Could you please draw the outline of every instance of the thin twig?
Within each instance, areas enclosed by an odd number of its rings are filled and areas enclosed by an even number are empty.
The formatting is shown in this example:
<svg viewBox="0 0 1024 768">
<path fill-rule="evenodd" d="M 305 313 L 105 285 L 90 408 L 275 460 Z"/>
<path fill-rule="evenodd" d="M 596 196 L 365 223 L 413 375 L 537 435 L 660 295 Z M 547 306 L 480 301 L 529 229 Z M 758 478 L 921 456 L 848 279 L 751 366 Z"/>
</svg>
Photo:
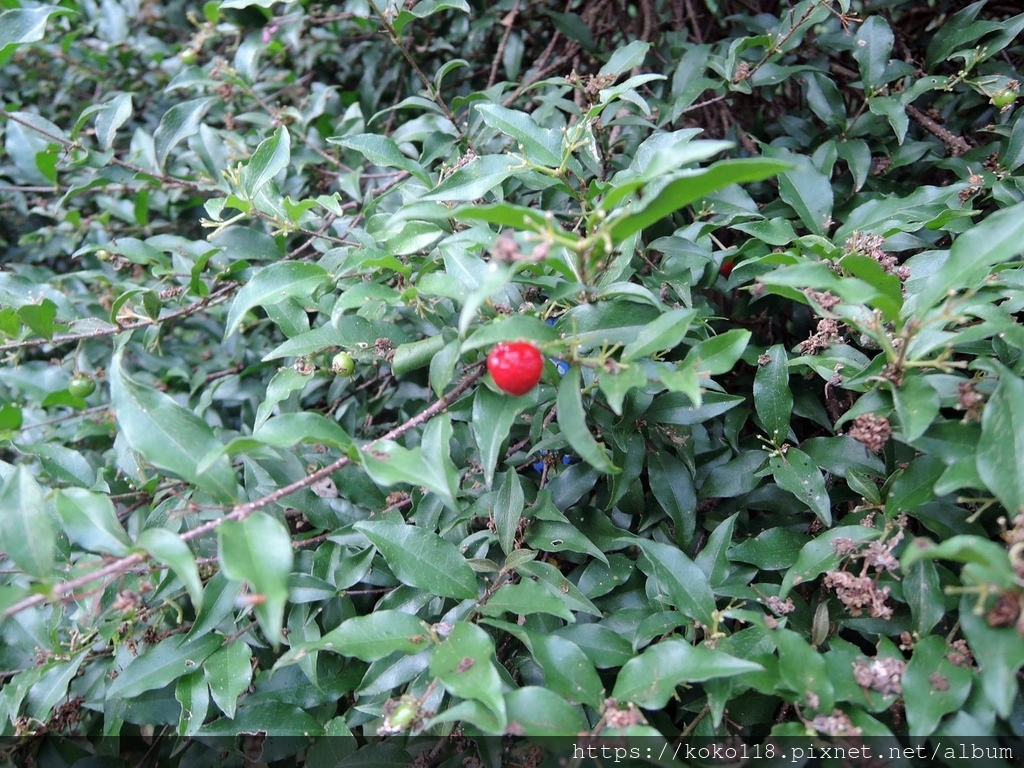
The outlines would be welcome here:
<svg viewBox="0 0 1024 768">
<path fill-rule="evenodd" d="M 55 336 L 49 339 L 43 338 L 31 339 L 0 345 L 0 353 L 34 347 L 50 345 L 55 346 L 90 339 L 114 335 L 139 328 L 163 324 L 173 320 L 193 314 L 201 310 L 219 303 L 237 289 L 238 285 L 233 283 L 222 287 L 185 308 L 154 319 L 140 317 L 130 325 L 117 325 L 85 332 Z"/>
<path fill-rule="evenodd" d="M 179 538 L 187 543 L 215 531 L 220 525 L 229 520 L 238 521 L 243 520 L 255 512 L 279 501 L 285 497 L 310 486 L 352 463 L 352 459 L 346 455 L 299 480 L 282 487 L 258 499 L 234 506 L 228 513 L 181 534 Z M 53 587 L 48 594 L 35 594 L 8 607 L 4 613 L 4 618 L 9 618 L 25 610 L 45 603 L 49 600 L 60 601 L 93 582 L 125 572 L 149 559 L 149 553 L 136 553 L 111 562 L 97 570 Z M 398 437 L 443 412 L 477 382 L 484 372 L 483 366 L 477 366 L 452 390 L 419 413 L 382 436 L 377 440 L 390 440 Z"/>
</svg>

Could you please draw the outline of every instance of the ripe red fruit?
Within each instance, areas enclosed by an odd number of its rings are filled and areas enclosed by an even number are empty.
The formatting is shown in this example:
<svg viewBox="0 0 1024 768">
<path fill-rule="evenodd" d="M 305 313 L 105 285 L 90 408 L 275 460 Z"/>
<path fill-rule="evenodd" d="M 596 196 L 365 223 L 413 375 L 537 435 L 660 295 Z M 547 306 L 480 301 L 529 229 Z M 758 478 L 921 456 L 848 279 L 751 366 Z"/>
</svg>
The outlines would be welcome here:
<svg viewBox="0 0 1024 768">
<path fill-rule="evenodd" d="M 503 342 L 493 348 L 487 356 L 487 367 L 496 385 L 503 391 L 509 394 L 518 396 L 527 393 L 539 382 L 543 370 L 544 360 L 538 348 L 530 342 Z"/>
<path fill-rule="evenodd" d="M 719 271 L 721 276 L 728 279 L 733 269 L 735 263 L 733 258 L 727 258 L 721 263 Z"/>
</svg>

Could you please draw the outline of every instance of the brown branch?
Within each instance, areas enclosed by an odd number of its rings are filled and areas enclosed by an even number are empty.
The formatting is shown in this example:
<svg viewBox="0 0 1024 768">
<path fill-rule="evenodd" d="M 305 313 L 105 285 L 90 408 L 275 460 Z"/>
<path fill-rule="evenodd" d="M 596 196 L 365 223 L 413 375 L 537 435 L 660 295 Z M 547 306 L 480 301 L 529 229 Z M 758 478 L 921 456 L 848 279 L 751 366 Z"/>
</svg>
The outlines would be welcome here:
<svg viewBox="0 0 1024 768">
<path fill-rule="evenodd" d="M 516 0 L 512 9 L 499 23 L 505 27 L 505 31 L 500 42 L 498 49 L 493 60 L 487 84 L 487 90 L 495 84 L 500 63 L 504 56 L 508 41 L 513 30 L 516 18 L 519 12 L 520 4 L 520 0 Z"/>
<path fill-rule="evenodd" d="M 971 146 L 965 139 L 954 134 L 913 105 L 907 104 L 905 108 L 907 114 L 934 136 L 940 139 L 945 145 L 952 156 L 961 156 L 970 150 Z"/>
<path fill-rule="evenodd" d="M 240 521 L 257 511 L 277 502 L 287 496 L 310 486 L 353 462 L 349 456 L 343 456 L 325 467 L 258 499 L 234 506 L 227 514 L 203 524 L 180 535 L 182 541 L 188 542 L 215 531 L 222 523 L 229 520 Z M 55 586 L 48 594 L 37 594 L 26 598 L 8 607 L 3 615 L 8 619 L 20 612 L 45 603 L 49 600 L 60 601 L 85 586 L 99 580 L 125 572 L 149 559 L 149 553 L 136 553 L 118 559 L 93 572 Z M 379 440 L 396 438 L 443 412 L 477 382 L 484 373 L 483 365 L 478 365 L 452 390 L 419 413 L 382 436 Z"/>
<path fill-rule="evenodd" d="M 210 185 L 170 176 L 159 172 L 152 171 L 112 156 L 108 162 L 133 172 L 151 177 L 165 184 L 171 184 L 198 190 L 210 190 Z M 86 149 L 81 144 L 71 141 L 42 129 L 32 123 L 3 109 L 0 113 L 9 120 L 17 123 L 32 131 L 41 135 L 60 145 L 65 151 Z M 217 188 L 215 183 L 212 188 Z"/>
<path fill-rule="evenodd" d="M 81 333 L 68 334 L 47 338 L 31 339 L 0 345 L 0 353 L 34 347 L 49 345 L 56 346 L 88 339 L 110 336 L 139 328 L 163 324 L 170 321 L 193 314 L 218 303 L 238 288 L 238 284 L 231 283 L 204 297 L 198 301 L 184 308 L 155 319 L 141 317 L 135 322 L 129 325 L 118 325 L 108 328 L 103 328 Z"/>
</svg>

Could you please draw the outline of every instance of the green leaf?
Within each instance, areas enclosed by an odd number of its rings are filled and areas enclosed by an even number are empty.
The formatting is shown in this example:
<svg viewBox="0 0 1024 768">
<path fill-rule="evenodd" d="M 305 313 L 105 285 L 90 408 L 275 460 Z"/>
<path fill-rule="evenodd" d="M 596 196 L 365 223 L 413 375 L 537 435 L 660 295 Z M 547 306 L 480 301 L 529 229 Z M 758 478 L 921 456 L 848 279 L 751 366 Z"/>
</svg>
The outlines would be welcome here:
<svg viewBox="0 0 1024 768">
<path fill-rule="evenodd" d="M 528 737 L 556 737 L 579 732 L 586 727 L 579 711 L 557 694 L 545 688 L 537 686 L 524 686 L 505 695 L 506 711 L 510 730 Z"/>
<path fill-rule="evenodd" d="M 605 446 L 595 439 L 588 428 L 586 414 L 583 408 L 580 386 L 580 367 L 574 364 L 559 383 L 557 401 L 557 417 L 560 428 L 572 447 L 585 461 L 596 469 L 607 474 L 616 474 L 622 470 L 614 465 Z"/>
<path fill-rule="evenodd" d="M 298 298 L 307 300 L 317 290 L 331 282 L 331 276 L 320 266 L 304 262 L 289 261 L 270 265 L 261 269 L 253 275 L 252 279 L 237 293 L 231 305 L 225 324 L 224 340 L 228 338 L 237 328 L 248 311 L 254 307 L 276 304 L 288 298 Z"/>
<path fill-rule="evenodd" d="M 976 607 L 977 599 L 975 595 L 964 594 L 961 599 L 959 611 L 960 622 L 965 636 L 979 662 L 982 687 L 986 697 L 1000 717 L 1009 719 L 1020 696 L 1020 685 L 1018 681 L 1018 671 L 1024 664 L 1024 644 L 1016 627 L 991 627 L 984 612 L 979 612 Z M 951 683 L 961 682 L 965 697 L 971 679 L 960 674 L 970 670 L 957 667 L 959 677 L 950 677 Z M 950 693 L 959 694 L 954 688 Z M 918 650 L 915 646 L 915 659 Z"/>
<path fill-rule="evenodd" d="M 902 439 L 911 444 L 925 433 L 939 413 L 940 407 L 939 395 L 929 383 L 927 377 L 910 375 L 906 377 L 902 384 L 893 391 L 893 398 L 900 421 Z"/>
<path fill-rule="evenodd" d="M 503 155 L 482 155 L 471 160 L 442 181 L 430 192 L 420 197 L 420 201 L 448 202 L 469 201 L 483 197 L 513 174 L 515 169 L 519 163 L 518 159 Z"/>
<path fill-rule="evenodd" d="M 232 580 L 247 582 L 261 599 L 255 606 L 255 612 L 265 636 L 275 645 L 280 644 L 285 604 L 288 597 L 288 579 L 292 569 L 293 557 L 290 533 L 278 519 L 258 511 L 240 521 L 228 520 L 218 528 L 218 555 L 225 574 Z"/>
<path fill-rule="evenodd" d="M 55 560 L 57 539 L 53 521 L 41 488 L 27 467 L 22 464 L 7 479 L 0 494 L 0 539 L 9 556 L 19 568 L 40 580 L 49 580 Z"/>
<path fill-rule="evenodd" d="M 914 630 L 921 636 L 927 636 L 945 615 L 944 596 L 935 564 L 925 560 L 921 560 L 904 569 L 903 598 L 910 608 L 914 623 Z"/>
<path fill-rule="evenodd" d="M 209 687 L 202 672 L 197 671 L 179 677 L 175 689 L 175 698 L 181 706 L 181 713 L 178 724 L 178 730 L 181 735 L 193 735 L 198 732 L 206 718 L 210 700 Z"/>
<path fill-rule="evenodd" d="M 881 15 L 870 15 L 858 29 L 852 51 L 853 57 L 858 63 L 863 82 L 869 89 L 877 89 L 885 83 L 883 76 L 888 64 L 894 41 L 894 35 L 887 21 Z"/>
<path fill-rule="evenodd" d="M 136 539 L 136 546 L 145 551 L 157 560 L 169 566 L 175 573 L 185 586 L 196 610 L 202 610 L 204 591 L 194 556 L 187 544 L 178 536 L 165 528 L 151 528 L 142 532 Z"/>
<path fill-rule="evenodd" d="M 679 368 L 693 368 L 699 377 L 720 375 L 730 371 L 743 354 L 751 337 L 751 332 L 743 329 L 733 329 L 694 345 L 680 364 Z"/>
<path fill-rule="evenodd" d="M 148 691 L 160 689 L 183 676 L 199 670 L 200 665 L 221 646 L 221 638 L 210 633 L 193 638 L 189 636 L 168 637 L 134 657 L 108 686 L 106 693 L 107 699 L 133 699 Z"/>
<path fill-rule="evenodd" d="M 683 640 L 671 639 L 659 642 L 625 664 L 619 672 L 611 696 L 620 702 L 632 702 L 643 708 L 657 710 L 664 708 L 675 693 L 675 689 L 681 684 L 702 682 L 717 678 L 729 677 L 763 670 L 761 665 L 703 646 L 693 646 Z"/>
<path fill-rule="evenodd" d="M 559 334 L 553 327 L 549 326 L 539 319 L 530 315 L 515 315 L 510 317 L 483 325 L 464 341 L 462 345 L 463 352 L 490 347 L 503 341 L 528 340 L 538 343 L 557 341 Z"/>
<path fill-rule="evenodd" d="M 492 514 L 499 543 L 506 555 L 512 553 L 515 547 L 515 538 L 519 530 L 519 524 L 525 505 L 525 497 L 518 473 L 514 471 L 509 471 L 504 474 L 503 480 L 495 496 Z M 483 391 L 478 389 L 477 396 Z"/>
<path fill-rule="evenodd" d="M 912 656 L 904 669 L 902 684 L 905 691 L 913 691 L 915 695 L 905 696 L 907 724 L 913 736 L 926 737 L 933 733 L 944 716 L 960 709 L 967 700 L 972 686 L 972 674 L 970 669 L 952 664 L 946 657 L 950 650 L 942 636 L 930 635 L 915 644 Z"/>
<path fill-rule="evenodd" d="M 836 539 L 843 538 L 859 541 L 877 538 L 882 534 L 879 530 L 858 525 L 845 525 L 825 531 L 803 546 L 794 566 L 788 570 L 782 582 L 779 593 L 780 599 L 785 599 L 793 587 L 816 577 L 828 570 L 833 570 L 838 566 L 842 559 L 836 552 L 834 543 Z"/>
<path fill-rule="evenodd" d="M 477 595 L 477 578 L 463 556 L 455 546 L 435 533 L 412 525 L 382 520 L 357 522 L 353 527 L 365 535 L 381 554 L 396 577 L 404 583 L 437 595 L 459 599 L 475 599 Z"/>
<path fill-rule="evenodd" d="M 609 59 L 599 70 L 599 75 L 617 75 L 641 65 L 645 58 L 650 47 L 649 43 L 637 40 L 615 50 Z"/>
<path fill-rule="evenodd" d="M 540 232 L 555 224 L 553 217 L 549 219 L 543 212 L 536 209 L 510 203 L 503 202 L 486 205 L 479 205 L 471 204 L 460 206 L 451 212 L 452 217 L 459 221 L 466 221 L 471 222 L 482 221 L 516 229 L 526 229 Z M 559 237 L 571 237 L 569 233 L 559 232 Z"/>
<path fill-rule="evenodd" d="M 54 332 L 54 323 L 57 312 L 57 307 L 55 303 L 47 298 L 38 303 L 26 304 L 18 309 L 17 313 L 22 322 L 37 335 L 47 339 L 52 339 Z"/>
<path fill-rule="evenodd" d="M 495 651 L 493 642 L 486 632 L 474 624 L 462 621 L 455 623 L 447 638 L 431 651 L 429 673 L 438 678 L 447 691 L 455 696 L 480 702 L 496 715 L 503 724 L 507 722 L 505 702 L 502 690 L 502 681 L 495 666 L 494 657 Z"/>
<path fill-rule="evenodd" d="M 40 6 L 42 7 L 25 9 L 17 8 L 4 11 L 0 16 L 0 51 L 10 45 L 38 42 L 44 38 L 46 29 L 46 23 L 51 15 L 69 13 L 69 10 L 55 6 Z"/>
<path fill-rule="evenodd" d="M 691 323 L 697 316 L 696 310 L 681 308 L 666 312 L 644 327 L 637 335 L 634 341 L 629 342 L 623 350 L 620 360 L 624 363 L 650 356 L 675 348 L 685 337 Z"/>
<path fill-rule="evenodd" d="M 210 692 L 215 702 L 228 718 L 234 718 L 238 698 L 249 688 L 253 671 L 250 660 L 251 656 L 249 646 L 244 642 L 237 640 L 224 647 L 220 648 L 205 661 L 203 667 L 205 680 L 209 685 Z"/>
<path fill-rule="evenodd" d="M 612 243 L 617 244 L 674 212 L 716 191 L 732 184 L 759 181 L 769 178 L 792 167 L 790 164 L 777 160 L 757 159 L 722 160 L 706 169 L 680 172 L 679 178 L 666 185 L 659 193 L 639 204 L 635 203 L 624 208 L 622 214 L 616 216 L 611 228 Z"/>
<path fill-rule="evenodd" d="M 241 174 L 242 187 L 250 201 L 254 200 L 259 192 L 281 171 L 288 167 L 291 158 L 290 151 L 290 134 L 285 126 L 280 126 L 272 136 L 262 141 L 243 168 Z"/>
<path fill-rule="evenodd" d="M 525 616 L 536 613 L 544 613 L 556 616 L 568 622 L 575 622 L 575 617 L 562 600 L 537 581 L 525 580 L 518 583 L 505 583 L 494 592 L 489 600 L 480 609 L 481 614 L 489 616 L 502 616 L 506 613 Z"/>
<path fill-rule="evenodd" d="M 828 673 L 825 657 L 815 649 L 798 633 L 788 629 L 778 629 L 772 634 L 778 647 L 780 681 L 798 696 L 803 705 L 810 711 L 831 713 L 834 702 L 834 689 Z"/>
<path fill-rule="evenodd" d="M 369 614 L 348 619 L 316 641 L 295 646 L 277 662 L 277 667 L 288 664 L 313 651 L 324 650 L 369 662 L 384 658 L 394 653 L 415 654 L 429 647 L 423 621 L 414 615 L 400 611 L 378 610 Z"/>
<path fill-rule="evenodd" d="M 805 167 L 795 170 L 790 170 L 779 173 L 779 194 L 782 200 L 793 207 L 803 224 L 814 234 L 824 235 L 831 218 L 833 203 L 833 189 L 830 179 L 818 171 L 808 162 Z"/>
<path fill-rule="evenodd" d="M 31 445 L 16 443 L 16 448 L 26 454 L 36 456 L 39 460 L 47 474 L 56 481 L 69 483 L 83 488 L 92 488 L 96 483 L 96 472 L 83 455 L 79 452 L 58 443 L 47 443 Z"/>
<path fill-rule="evenodd" d="M 131 544 L 118 518 L 113 504 L 107 495 L 93 492 L 79 488 L 57 490 L 54 499 L 55 508 L 63 523 L 64 530 L 70 540 L 88 551 L 123 556 L 129 551 Z"/>
<path fill-rule="evenodd" d="M 950 537 L 936 545 L 924 538 L 915 539 L 904 551 L 901 560 L 901 569 L 906 570 L 919 561 L 940 559 L 949 560 L 965 564 L 964 573 L 967 581 L 980 585 L 987 582 L 994 583 L 1006 589 L 1013 588 L 1016 576 L 1005 548 L 993 541 L 974 535 L 963 534 Z"/>
<path fill-rule="evenodd" d="M 677 547 L 649 540 L 636 541 L 645 557 L 639 563 L 641 570 L 657 580 L 660 590 L 667 595 L 667 601 L 683 614 L 708 626 L 715 624 L 713 614 L 716 609 L 715 598 L 706 574 Z"/>
<path fill-rule="evenodd" d="M 648 476 L 652 494 L 671 519 L 675 528 L 675 541 L 685 547 L 690 541 L 695 531 L 697 500 L 692 476 L 684 464 L 667 452 L 655 451 L 648 454 Z"/>
<path fill-rule="evenodd" d="M 582 650 L 574 643 L 560 636 L 535 632 L 528 632 L 528 646 L 534 659 L 543 672 L 546 688 L 572 701 L 595 707 L 599 705 L 603 691 L 603 685 L 593 665 Z"/>
<path fill-rule="evenodd" d="M 222 457 L 201 473 L 198 468 L 198 461 L 206 455 L 223 447 L 209 426 L 191 411 L 180 406 L 169 396 L 137 382 L 124 373 L 122 361 L 123 347 L 114 354 L 109 374 L 111 391 L 111 401 L 121 431 L 131 448 L 157 468 L 171 473 L 206 490 L 223 502 L 233 502 L 237 497 L 238 487 L 234 472 L 226 457 Z"/>
<path fill-rule="evenodd" d="M 485 387 L 479 387 L 474 394 L 472 426 L 473 434 L 480 452 L 480 458 L 487 488 L 492 487 L 495 470 L 515 419 L 527 406 L 523 398 L 510 397 L 496 393 Z"/>
<path fill-rule="evenodd" d="M 978 286 L 990 272 L 993 266 L 1010 260 L 1024 252 L 1024 202 L 995 212 L 957 237 L 950 250 L 948 258 L 938 269 L 931 273 L 915 296 L 912 306 L 917 313 L 927 310 L 946 298 L 949 292 Z"/>
<path fill-rule="evenodd" d="M 379 167 L 394 167 L 406 171 L 421 181 L 429 184 L 429 176 L 423 166 L 403 154 L 396 143 L 389 137 L 376 134 L 358 134 L 339 139 L 328 139 L 329 142 L 338 144 L 360 153 L 372 164 Z"/>
<path fill-rule="evenodd" d="M 808 455 L 798 449 L 791 447 L 783 454 L 770 456 L 769 466 L 779 486 L 793 494 L 813 511 L 827 528 L 832 525 L 831 504 L 822 473 Z"/>
<path fill-rule="evenodd" d="M 746 539 L 729 549 L 728 553 L 731 560 L 754 564 L 760 569 L 766 571 L 786 569 L 794 565 L 802 548 L 810 540 L 806 534 L 785 528 L 769 528 L 755 537 Z"/>
<path fill-rule="evenodd" d="M 1001 374 L 994 393 L 985 405 L 982 417 L 982 432 L 978 445 L 976 462 L 979 476 L 1008 512 L 1015 515 L 1024 509 L 1024 381 L 1006 371 Z"/>
<path fill-rule="evenodd" d="M 211 97 L 204 97 L 184 102 L 171 107 L 163 116 L 153 135 L 154 148 L 159 169 L 163 169 L 171 150 L 179 143 L 196 134 L 205 114 L 219 100 Z"/>
<path fill-rule="evenodd" d="M 771 441 L 780 446 L 787 438 L 793 406 L 793 396 L 789 384 L 789 374 L 788 357 L 784 345 L 778 344 L 768 349 L 759 361 L 753 385 L 754 404 L 758 416 Z"/>
<path fill-rule="evenodd" d="M 535 162 L 551 167 L 557 167 L 561 161 L 560 145 L 561 141 L 559 135 L 552 129 L 542 129 L 530 115 L 495 104 L 486 103 L 476 105 L 476 112 L 487 125 L 514 139 L 526 156 Z"/>
<path fill-rule="evenodd" d="M 360 450 L 362 465 L 369 477 L 377 484 L 386 487 L 398 484 L 407 484 L 417 487 L 422 486 L 439 495 L 449 507 L 455 508 L 454 491 L 448 475 L 443 471 L 443 467 L 436 467 L 426 461 L 421 448 L 406 449 L 393 441 L 379 440 Z"/>
</svg>

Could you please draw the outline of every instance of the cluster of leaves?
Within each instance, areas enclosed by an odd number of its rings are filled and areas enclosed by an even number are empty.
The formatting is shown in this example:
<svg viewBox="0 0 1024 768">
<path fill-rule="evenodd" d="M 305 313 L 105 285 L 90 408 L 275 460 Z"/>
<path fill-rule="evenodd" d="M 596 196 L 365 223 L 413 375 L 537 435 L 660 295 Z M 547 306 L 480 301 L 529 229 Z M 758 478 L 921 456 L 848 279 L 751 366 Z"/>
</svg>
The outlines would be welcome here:
<svg viewBox="0 0 1024 768">
<path fill-rule="evenodd" d="M 203 738 L 264 733 L 229 753 L 334 766 L 372 737 L 360 760 L 438 760 L 438 735 L 464 750 L 467 736 L 597 734 L 759 739 L 772 735 L 1021 736 L 1024 588 L 1024 269 L 1024 122 L 1018 111 L 1024 14 L 984 1 L 973 4 L 804 0 L 779 12 L 750 3 L 468 3 L 464 0 L 317 3 L 225 0 L 205 4 L 0 0 L 0 77 L 4 85 L 0 298 L 0 547 L 0 732 L 59 766 L 136 737 L 164 761 L 204 765 Z M 482 369 L 489 348 L 510 340 L 532 340 L 548 359 L 540 386 L 520 398 L 498 392 Z"/>
</svg>

